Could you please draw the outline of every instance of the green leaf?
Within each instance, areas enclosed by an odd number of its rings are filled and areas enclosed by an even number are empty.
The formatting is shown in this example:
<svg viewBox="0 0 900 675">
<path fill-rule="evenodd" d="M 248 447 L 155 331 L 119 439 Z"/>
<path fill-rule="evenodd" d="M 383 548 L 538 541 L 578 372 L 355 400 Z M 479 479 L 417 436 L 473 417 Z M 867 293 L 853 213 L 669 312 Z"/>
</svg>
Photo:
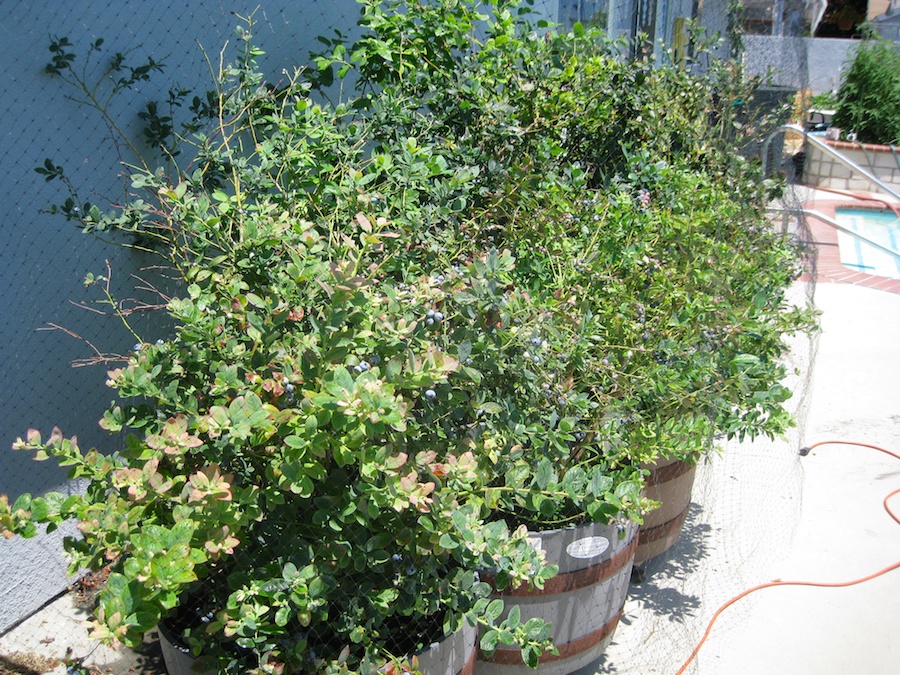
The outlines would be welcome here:
<svg viewBox="0 0 900 675">
<path fill-rule="evenodd" d="M 591 493 L 595 498 L 600 498 L 612 485 L 612 478 L 604 474 L 600 467 L 595 467 L 591 479 L 590 487 Z"/>
<path fill-rule="evenodd" d="M 290 620 L 292 612 L 290 606 L 282 606 L 276 611 L 275 618 L 275 622 L 277 626 L 282 627 L 286 626 Z"/>
<path fill-rule="evenodd" d="M 369 538 L 366 543 L 366 551 L 371 552 L 383 549 L 394 540 L 394 534 L 386 532 L 381 532 Z"/>
<path fill-rule="evenodd" d="M 245 296 L 248 302 L 258 308 L 265 309 L 267 305 L 264 300 L 255 294 L 247 292 Z"/>
<path fill-rule="evenodd" d="M 188 544 L 191 542 L 195 528 L 195 523 L 190 520 L 182 520 L 175 525 L 168 534 L 166 544 L 167 549 L 179 544 Z"/>
<path fill-rule="evenodd" d="M 153 566 L 156 570 L 161 584 L 165 587 L 185 584 L 197 579 L 194 569 L 194 565 L 190 555 L 190 547 L 186 544 L 178 544 L 168 551 L 162 559 Z"/>
<path fill-rule="evenodd" d="M 549 637 L 552 629 L 551 624 L 546 623 L 542 618 L 536 617 L 531 617 L 525 624 L 525 629 L 529 640 L 542 641 Z"/>
<path fill-rule="evenodd" d="M 308 595 L 312 598 L 322 597 L 327 591 L 327 584 L 323 581 L 321 577 L 315 577 L 310 582 L 308 588 Z"/>
<path fill-rule="evenodd" d="M 299 575 L 297 568 L 295 564 L 291 562 L 287 562 L 284 566 L 282 570 L 282 575 L 285 580 L 291 582 L 295 581 Z"/>
<path fill-rule="evenodd" d="M 37 498 L 33 500 L 31 507 L 31 517 L 37 522 L 44 522 L 50 513 L 50 508 L 45 499 Z"/>
<path fill-rule="evenodd" d="M 38 533 L 37 527 L 35 523 L 31 521 L 27 521 L 22 525 L 20 530 L 17 531 L 17 534 L 21 537 L 26 539 L 35 537 Z"/>
<path fill-rule="evenodd" d="M 457 351 L 457 359 L 462 362 L 469 358 L 472 352 L 473 345 L 470 341 L 466 340 L 459 344 Z"/>
<path fill-rule="evenodd" d="M 539 666 L 539 661 L 541 653 L 540 648 L 534 645 L 527 645 L 522 648 L 521 654 L 523 660 L 528 667 L 535 669 Z"/>
<path fill-rule="evenodd" d="M 483 634 L 480 641 L 480 647 L 486 654 L 490 655 L 495 651 L 499 638 L 499 633 L 497 630 L 489 629 Z"/>
<path fill-rule="evenodd" d="M 751 366 L 759 363 L 759 357 L 752 354 L 745 354 L 739 354 L 730 361 L 731 368 L 737 369 L 741 366 Z"/>
<path fill-rule="evenodd" d="M 26 511 L 30 510 L 32 505 L 32 496 L 28 493 L 26 493 L 17 498 L 12 507 L 13 511 L 21 510 Z"/>
<path fill-rule="evenodd" d="M 160 612 L 154 607 L 149 607 L 145 605 L 140 607 L 132 614 L 130 622 L 136 632 L 143 633 L 147 632 L 157 625 L 160 619 Z"/>
<path fill-rule="evenodd" d="M 353 379 L 348 370 L 342 366 L 338 366 L 332 373 L 331 381 L 325 384 L 327 389 L 332 395 L 340 397 L 344 396 L 355 389 L 355 384 Z"/>
<path fill-rule="evenodd" d="M 507 629 L 516 629 L 521 623 L 521 609 L 519 605 L 513 605 L 509 611 L 505 622 Z"/>
<path fill-rule="evenodd" d="M 485 617 L 492 625 L 501 616 L 504 610 L 504 601 L 498 598 L 491 601 L 485 611 Z"/>
<path fill-rule="evenodd" d="M 569 432 L 573 430 L 577 422 L 577 419 L 573 417 L 565 417 L 560 420 L 558 424 L 559 430 L 563 432 Z"/>
<path fill-rule="evenodd" d="M 545 491 L 555 479 L 555 472 L 552 463 L 546 457 L 541 459 L 538 465 L 535 477 L 535 482 L 538 488 Z"/>
</svg>

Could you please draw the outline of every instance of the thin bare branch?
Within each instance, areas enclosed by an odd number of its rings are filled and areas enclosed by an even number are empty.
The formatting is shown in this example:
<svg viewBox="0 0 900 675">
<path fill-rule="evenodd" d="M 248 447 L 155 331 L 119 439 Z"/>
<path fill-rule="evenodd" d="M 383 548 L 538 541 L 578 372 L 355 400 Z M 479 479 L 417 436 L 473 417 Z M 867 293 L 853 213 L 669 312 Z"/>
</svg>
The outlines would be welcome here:
<svg viewBox="0 0 900 675">
<path fill-rule="evenodd" d="M 37 331 L 46 331 L 55 330 L 60 331 L 84 343 L 94 352 L 94 356 L 76 359 L 71 362 L 72 367 L 81 367 L 95 365 L 107 364 L 117 362 L 127 362 L 127 357 L 123 355 L 114 353 L 103 353 L 89 340 L 69 329 L 54 323 L 48 322 L 45 327 L 38 328 Z"/>
</svg>

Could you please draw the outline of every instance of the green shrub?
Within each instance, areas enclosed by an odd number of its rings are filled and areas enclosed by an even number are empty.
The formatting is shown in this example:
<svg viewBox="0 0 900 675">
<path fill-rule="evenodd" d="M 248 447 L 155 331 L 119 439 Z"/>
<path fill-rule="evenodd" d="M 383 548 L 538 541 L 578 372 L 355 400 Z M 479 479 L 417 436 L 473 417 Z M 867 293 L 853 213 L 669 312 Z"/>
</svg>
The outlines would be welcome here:
<svg viewBox="0 0 900 675">
<path fill-rule="evenodd" d="M 884 144 L 900 144 L 900 47 L 891 42 L 883 40 L 867 40 L 861 44 L 839 90 L 837 107 L 833 120 L 835 126 L 846 132 L 855 132 L 860 142 Z"/>
<path fill-rule="evenodd" d="M 784 291 L 798 271 L 791 243 L 770 228 L 764 210 L 772 186 L 733 149 L 737 72 L 727 68 L 702 77 L 613 59 L 604 36 L 579 26 L 570 34 L 538 31 L 522 18 L 518 1 L 494 0 L 488 17 L 473 0 L 419 4 L 362 0 L 364 36 L 352 46 L 329 39 L 330 52 L 277 89 L 266 86 L 246 30 L 237 60 L 223 70 L 205 122 L 183 137 L 194 160 L 170 172 L 146 168 L 132 176 L 133 199 L 105 214 L 73 196 L 57 210 L 89 231 L 128 233 L 156 252 L 183 286 L 168 304 L 175 334 L 143 340 L 108 380 L 119 396 L 102 421 L 107 430 L 131 432 L 126 450 L 109 457 L 81 450 L 58 432 L 45 441 L 33 430 L 16 446 L 54 457 L 91 482 L 86 495 L 0 498 L 0 534 L 35 535 L 35 523 L 78 517 L 83 538 L 66 542 L 75 567 L 114 566 L 91 623 L 97 638 L 134 644 L 159 620 L 194 611 L 199 620 L 178 626 L 178 634 L 228 672 L 368 673 L 468 621 L 488 626 L 487 640 L 517 641 L 530 665 L 548 644 L 549 628 L 539 621 L 501 618 L 475 568 L 492 567 L 503 582 L 540 584 L 554 569 L 542 566 L 521 525 L 538 530 L 588 520 L 621 523 L 642 513 L 640 462 L 665 454 L 697 454 L 716 435 L 779 434 L 786 426 L 782 335 L 807 326 L 807 314 L 789 308 Z M 336 104 L 316 101 L 316 89 L 342 77 L 353 83 Z M 73 187 L 49 159 L 39 173 Z M 105 279 L 88 278 L 88 285 L 103 291 Z"/>
</svg>

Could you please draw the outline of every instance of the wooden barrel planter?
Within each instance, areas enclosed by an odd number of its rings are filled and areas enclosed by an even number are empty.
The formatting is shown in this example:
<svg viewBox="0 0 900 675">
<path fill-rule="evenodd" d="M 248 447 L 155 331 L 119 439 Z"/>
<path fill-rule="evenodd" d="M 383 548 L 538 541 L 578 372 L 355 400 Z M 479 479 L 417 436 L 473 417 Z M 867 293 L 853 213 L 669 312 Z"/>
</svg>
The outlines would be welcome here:
<svg viewBox="0 0 900 675">
<path fill-rule="evenodd" d="M 168 675 L 214 675 L 216 671 L 212 669 L 195 670 L 197 660 L 188 649 L 178 642 L 177 638 L 169 631 L 165 623 L 161 622 L 158 627 L 161 651 Z"/>
<path fill-rule="evenodd" d="M 523 622 L 533 617 L 540 617 L 552 624 L 554 642 L 560 654 L 543 653 L 536 671 L 525 666 L 518 649 L 502 645 L 489 657 L 480 651 L 475 672 L 480 675 L 567 675 L 599 658 L 612 636 L 621 615 L 627 593 L 633 558 L 637 543 L 637 527 L 629 523 L 622 537 L 616 526 L 595 523 L 584 526 L 534 533 L 533 540 L 545 553 L 548 562 L 559 566 L 559 574 L 546 582 L 544 589 L 519 588 L 501 593 L 507 610 L 514 605 L 519 606 Z"/>
<path fill-rule="evenodd" d="M 649 465 L 642 465 L 642 468 L 649 469 L 650 473 L 646 480 L 644 491 L 646 497 L 661 503 L 660 507 L 644 515 L 644 522 L 641 526 L 638 535 L 638 543 L 634 564 L 639 565 L 665 552 L 675 544 L 679 537 L 689 509 L 692 489 L 696 471 L 696 463 L 682 460 L 668 459 Z"/>
<path fill-rule="evenodd" d="M 441 641 L 431 645 L 417 655 L 420 671 L 429 675 L 471 675 L 475 673 L 477 629 L 464 621 L 463 627 L 455 633 Z M 216 670 L 194 670 L 197 661 L 185 647 L 181 646 L 166 628 L 164 624 L 159 625 L 160 643 L 164 661 L 168 675 L 214 675 Z"/>
<path fill-rule="evenodd" d="M 419 669 L 422 673 L 440 675 L 472 675 L 475 671 L 477 629 L 464 621 L 463 627 L 440 642 L 432 645 L 418 654 L 418 661 Z"/>
</svg>

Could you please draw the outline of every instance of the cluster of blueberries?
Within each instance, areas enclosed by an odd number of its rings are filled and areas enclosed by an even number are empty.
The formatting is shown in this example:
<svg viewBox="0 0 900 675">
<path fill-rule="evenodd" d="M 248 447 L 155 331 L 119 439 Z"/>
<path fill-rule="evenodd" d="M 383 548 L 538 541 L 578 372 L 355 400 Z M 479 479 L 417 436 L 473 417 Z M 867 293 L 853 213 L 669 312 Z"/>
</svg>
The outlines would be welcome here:
<svg viewBox="0 0 900 675">
<path fill-rule="evenodd" d="M 135 343 L 133 347 L 133 351 L 138 354 L 142 350 L 144 345 L 141 343 Z M 164 340 L 160 338 L 156 342 L 156 346 L 161 346 L 164 344 Z"/>
<path fill-rule="evenodd" d="M 364 360 L 353 366 L 353 370 L 357 373 L 361 373 L 369 371 L 373 365 L 377 365 L 381 362 L 381 358 L 378 354 L 374 354 L 369 357 L 369 360 Z"/>
<path fill-rule="evenodd" d="M 426 313 L 425 324 L 428 326 L 432 326 L 440 323 L 444 320 L 444 316 L 442 312 L 429 309 Z"/>
<path fill-rule="evenodd" d="M 362 373 L 367 371 L 371 369 L 371 364 L 365 360 L 354 366 L 353 365 L 353 370 L 358 373 Z"/>
<path fill-rule="evenodd" d="M 540 349 L 545 347 L 547 343 L 539 337 L 535 336 L 530 339 L 530 343 L 532 346 Z M 532 354 L 526 350 L 523 354 L 524 358 L 529 359 L 535 364 L 540 364 L 542 360 L 538 354 Z"/>
</svg>

